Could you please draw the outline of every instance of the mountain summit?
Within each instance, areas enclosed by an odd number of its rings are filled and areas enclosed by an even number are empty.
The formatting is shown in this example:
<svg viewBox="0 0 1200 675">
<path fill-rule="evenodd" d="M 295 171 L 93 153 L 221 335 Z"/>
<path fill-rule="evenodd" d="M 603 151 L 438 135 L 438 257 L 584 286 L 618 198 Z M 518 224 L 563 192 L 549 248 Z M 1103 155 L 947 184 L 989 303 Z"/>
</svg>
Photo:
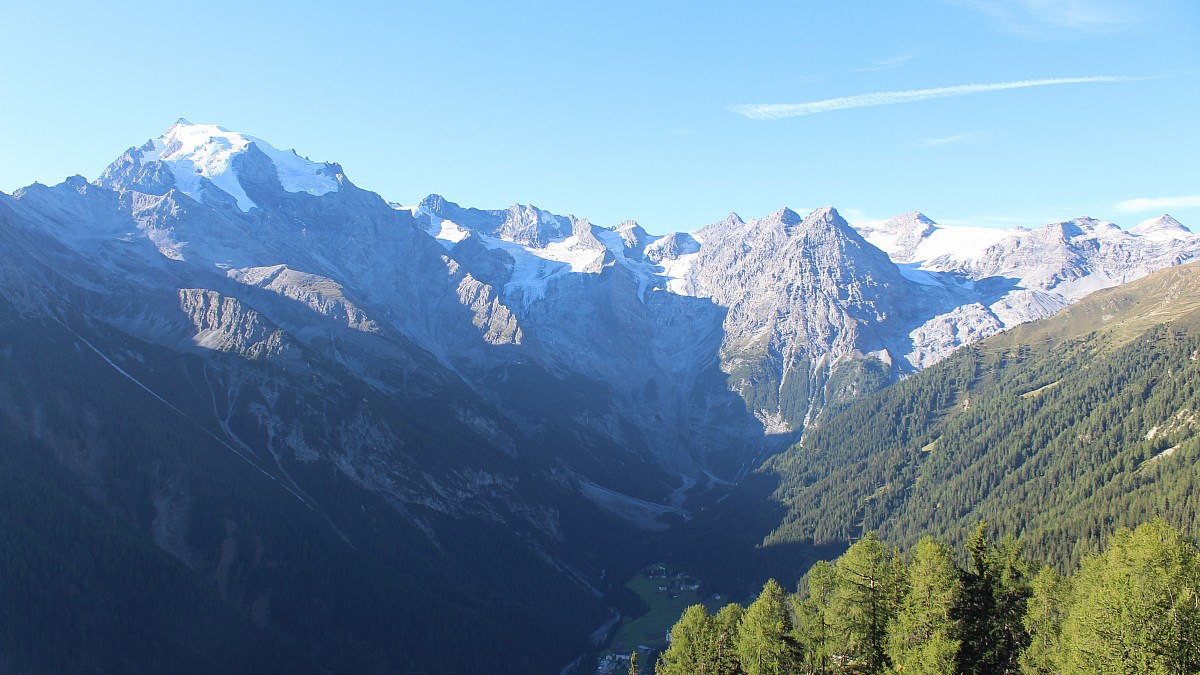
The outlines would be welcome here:
<svg viewBox="0 0 1200 675">
<path fill-rule="evenodd" d="M 318 196 L 340 189 L 337 175 L 341 171 L 336 165 L 316 163 L 301 157 L 293 151 L 280 151 L 263 140 L 214 125 L 193 124 L 181 118 L 160 137 L 130 150 L 107 169 L 97 183 L 110 188 L 123 182 L 148 187 L 173 187 L 200 202 L 212 197 L 213 189 L 233 198 L 238 208 L 246 213 L 258 204 L 245 192 L 244 175 L 256 171 L 273 175 L 274 183 L 284 191 Z"/>
<path fill-rule="evenodd" d="M 1193 232 L 1167 213 L 1161 216 L 1143 221 L 1131 229 L 1132 233 L 1156 240 L 1186 239 L 1193 236 Z"/>
</svg>

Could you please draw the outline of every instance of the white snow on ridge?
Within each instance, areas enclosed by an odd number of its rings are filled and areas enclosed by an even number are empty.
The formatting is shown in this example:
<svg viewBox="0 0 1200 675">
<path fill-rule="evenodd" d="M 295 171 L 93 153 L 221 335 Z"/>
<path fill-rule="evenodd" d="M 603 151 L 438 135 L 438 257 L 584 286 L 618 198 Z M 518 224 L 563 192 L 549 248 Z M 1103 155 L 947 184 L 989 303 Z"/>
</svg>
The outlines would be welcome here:
<svg viewBox="0 0 1200 675">
<path fill-rule="evenodd" d="M 339 190 L 338 182 L 326 173 L 326 165 L 309 160 L 298 155 L 294 150 L 282 151 L 259 139 L 247 136 L 265 154 L 270 158 L 275 166 L 282 188 L 288 192 L 304 192 L 314 196 L 318 196 Z"/>
<path fill-rule="evenodd" d="M 935 225 L 928 235 L 920 239 L 909 259 L 916 261 L 931 261 L 945 255 L 956 261 L 963 261 L 977 258 L 989 247 L 1008 237 L 1021 235 L 1024 230 L 965 226 L 949 226 Z M 868 242 L 892 257 L 904 251 L 903 233 L 889 232 L 878 226 L 888 221 L 875 221 L 870 223 L 862 223 L 856 227 Z"/>
<path fill-rule="evenodd" d="M 545 296 L 546 286 L 551 279 L 569 273 L 587 273 L 589 267 L 604 255 L 604 251 L 581 245 L 578 238 L 574 235 L 552 242 L 541 248 L 533 248 L 467 229 L 451 221 L 443 219 L 425 209 L 412 206 L 413 215 L 426 215 L 431 222 L 426 231 L 448 250 L 467 237 L 477 237 L 485 247 L 492 250 L 501 249 L 508 253 L 514 261 L 510 278 L 504 289 L 506 293 L 521 291 L 525 306 Z M 411 207 L 392 207 L 405 211 Z"/>
<path fill-rule="evenodd" d="M 894 220 L 864 222 L 854 225 L 867 241 L 892 257 L 903 255 L 902 260 L 928 264 L 939 259 L 960 262 L 976 260 L 989 248 L 1009 238 L 1020 239 L 1037 235 L 1044 227 L 1059 226 L 1074 226 L 1079 228 L 1086 237 L 1109 241 L 1118 241 L 1134 235 L 1149 241 L 1163 242 L 1174 240 L 1186 240 L 1197 236 L 1169 215 L 1165 215 L 1147 220 L 1127 230 L 1111 222 L 1087 217 L 1078 218 L 1033 229 L 1018 227 L 1004 229 L 978 226 L 953 226 L 935 225 L 915 243 L 905 240 L 908 232 L 891 230 L 886 226 Z"/>
<path fill-rule="evenodd" d="M 232 158 L 246 150 L 251 140 L 243 135 L 229 132 L 214 125 L 191 125 L 182 120 L 170 128 L 164 135 L 155 141 L 153 150 L 143 153 L 142 163 L 155 160 L 163 162 L 173 174 L 177 188 L 199 201 L 203 201 L 203 188 L 200 177 L 208 178 L 216 187 L 235 198 L 240 209 L 247 212 L 256 205 L 245 192 L 231 166 Z"/>
<path fill-rule="evenodd" d="M 431 225 L 426 231 L 448 250 L 456 244 L 471 235 L 471 232 L 451 221 L 442 219 L 427 213 L 425 214 L 429 216 Z M 415 206 L 410 209 L 406 208 L 401 210 L 410 210 L 415 216 L 419 213 L 425 213 Z"/>
<path fill-rule="evenodd" d="M 998 229 L 978 227 L 957 226 L 945 227 L 939 226 L 918 244 L 914 260 L 929 261 L 945 255 L 956 260 L 965 260 L 978 258 L 987 248 L 1009 237 L 1018 235 L 1021 231 L 1006 229 Z"/>
<path fill-rule="evenodd" d="M 933 272 L 920 268 L 917 264 L 897 263 L 897 268 L 900 274 L 905 278 L 916 283 L 927 286 L 941 287 L 945 285 L 939 279 Z"/>
<path fill-rule="evenodd" d="M 232 160 L 252 143 L 270 159 L 275 167 L 280 184 L 287 192 L 303 192 L 317 196 L 340 189 L 337 181 L 325 173 L 326 166 L 300 157 L 293 151 L 281 151 L 262 140 L 248 135 L 230 131 L 215 125 L 193 124 L 180 120 L 161 137 L 153 141 L 153 148 L 142 153 L 141 162 L 160 161 L 167 165 L 181 191 L 198 200 L 203 200 L 203 188 L 200 178 L 207 178 L 216 187 L 235 199 L 239 208 L 246 212 L 257 205 L 249 198 L 232 166 Z"/>
<path fill-rule="evenodd" d="M 521 291 L 525 307 L 544 296 L 549 282 L 553 279 L 569 273 L 587 273 L 587 268 L 603 256 L 603 252 L 579 245 L 578 237 L 572 236 L 553 242 L 542 248 L 527 248 L 521 244 L 475 233 L 489 249 L 503 249 L 512 256 L 514 263 L 510 280 L 505 286 L 505 292 Z"/>
<path fill-rule="evenodd" d="M 868 229 L 870 225 L 864 224 L 863 229 L 859 231 L 867 242 L 891 256 L 899 252 L 902 248 L 899 243 L 899 237 L 894 234 L 874 229 Z"/>
<path fill-rule="evenodd" d="M 594 228 L 592 232 L 604 249 L 582 242 L 574 235 L 551 241 L 542 247 L 530 247 L 480 232 L 441 218 L 427 209 L 390 202 L 393 209 L 410 211 L 415 216 L 429 217 L 429 225 L 425 230 L 448 250 L 468 237 L 476 237 L 487 249 L 504 249 L 513 259 L 509 282 L 505 283 L 504 293 L 520 292 L 525 306 L 545 296 L 546 286 L 552 280 L 568 273 L 581 274 L 599 273 L 602 268 L 598 265 L 607 250 L 626 269 L 634 273 L 639 279 L 638 296 L 644 300 L 646 289 L 664 290 L 676 295 L 692 296 L 696 292 L 687 278 L 700 249 L 672 257 L 662 257 L 657 263 L 640 256 L 627 256 L 625 237 L 616 230 Z M 661 248 L 671 235 L 661 235 L 649 240 L 644 247 L 645 253 Z M 561 220 L 552 214 L 539 210 L 539 217 L 561 228 Z M 698 243 L 699 236 L 687 235 Z"/>
<path fill-rule="evenodd" d="M 1154 241 L 1166 241 L 1178 239 L 1187 239 L 1197 236 L 1171 216 L 1166 213 L 1161 216 L 1145 220 L 1133 227 L 1130 232 Z"/>
<path fill-rule="evenodd" d="M 703 243 L 701 235 L 693 233 L 689 235 L 698 245 L 694 251 L 680 254 L 673 258 L 662 256 L 657 264 L 661 269 L 660 276 L 666 279 L 666 290 L 672 294 L 684 296 L 696 296 L 695 288 L 688 278 L 694 263 L 699 257 Z M 646 253 L 662 248 L 667 239 L 673 235 L 663 235 L 648 243 L 645 249 Z"/>
</svg>

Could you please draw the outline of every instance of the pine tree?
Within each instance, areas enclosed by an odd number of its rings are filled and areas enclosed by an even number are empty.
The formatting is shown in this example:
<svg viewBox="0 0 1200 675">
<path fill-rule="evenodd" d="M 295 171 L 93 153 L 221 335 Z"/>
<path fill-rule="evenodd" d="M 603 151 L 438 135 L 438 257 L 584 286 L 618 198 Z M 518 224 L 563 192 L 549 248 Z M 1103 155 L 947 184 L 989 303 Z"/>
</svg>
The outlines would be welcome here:
<svg viewBox="0 0 1200 675">
<path fill-rule="evenodd" d="M 991 545 L 987 537 L 987 524 L 980 521 L 967 542 L 970 567 L 963 576 L 963 599 L 955 614 L 961 626 L 962 642 L 959 652 L 958 671 L 964 673 L 1017 673 L 1019 653 L 1025 648 L 1027 637 L 1022 621 L 1029 595 L 1028 568 L 1014 539 L 1007 536 L 999 547 Z"/>
<path fill-rule="evenodd" d="M 999 672 L 1016 673 L 1019 669 L 1018 657 L 1028 644 L 1028 634 L 1022 622 L 1027 610 L 1027 602 L 1031 594 L 1029 566 L 1023 555 L 1021 548 L 1012 535 L 1008 534 L 1003 538 L 990 557 L 993 575 L 996 581 L 994 587 L 996 616 L 993 625 L 992 634 L 996 644 L 995 659 Z"/>
</svg>

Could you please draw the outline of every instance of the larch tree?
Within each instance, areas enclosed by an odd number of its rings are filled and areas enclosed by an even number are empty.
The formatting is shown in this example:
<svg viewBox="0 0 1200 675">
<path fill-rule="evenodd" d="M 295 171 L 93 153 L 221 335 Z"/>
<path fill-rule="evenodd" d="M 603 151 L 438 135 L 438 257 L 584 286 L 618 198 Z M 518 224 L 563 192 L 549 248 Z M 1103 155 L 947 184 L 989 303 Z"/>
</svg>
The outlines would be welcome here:
<svg viewBox="0 0 1200 675">
<path fill-rule="evenodd" d="M 885 648 L 887 628 L 897 613 L 899 591 L 903 589 L 904 581 L 894 561 L 895 554 L 886 547 L 874 533 L 870 533 L 849 548 L 834 564 L 836 572 L 826 616 L 833 640 L 835 655 L 842 663 L 872 673 L 882 672 L 889 663 Z"/>
<path fill-rule="evenodd" d="M 935 675 L 954 675 L 960 642 L 958 624 L 953 611 L 962 598 L 963 589 L 959 571 L 947 546 L 930 538 L 925 538 L 918 543 L 907 571 L 908 590 L 901 604 L 900 611 L 889 626 L 887 651 L 896 672 Z"/>
<path fill-rule="evenodd" d="M 714 627 L 713 647 L 712 654 L 713 675 L 737 675 L 743 672 L 736 648 L 736 640 L 745 609 L 739 604 L 731 603 L 719 610 L 713 621 Z"/>
<path fill-rule="evenodd" d="M 697 604 L 688 607 L 670 632 L 669 646 L 660 656 L 655 668 L 656 675 L 710 675 L 715 671 L 716 625 L 703 604 Z"/>
<path fill-rule="evenodd" d="M 757 599 L 747 608 L 741 620 L 736 641 L 736 648 L 741 665 L 747 675 L 782 675 L 794 672 L 799 659 L 798 647 L 793 630 L 793 623 L 784 591 L 775 580 L 771 579 L 766 583 Z"/>
<path fill-rule="evenodd" d="M 1104 553 L 1086 560 L 1072 579 L 1071 601 L 1062 625 L 1061 671 L 1068 673 L 1099 672 L 1123 672 L 1176 674 L 1200 672 L 1200 552 L 1177 531 L 1160 519 L 1141 525 L 1135 531 L 1122 530 L 1114 534 Z"/>
<path fill-rule="evenodd" d="M 1054 675 L 1061 671 L 1061 635 L 1063 615 L 1069 598 L 1069 582 L 1050 567 L 1043 567 L 1031 582 L 1032 594 L 1028 602 L 1023 624 L 1029 635 L 1029 644 L 1019 657 L 1021 671 L 1030 675 Z"/>
</svg>

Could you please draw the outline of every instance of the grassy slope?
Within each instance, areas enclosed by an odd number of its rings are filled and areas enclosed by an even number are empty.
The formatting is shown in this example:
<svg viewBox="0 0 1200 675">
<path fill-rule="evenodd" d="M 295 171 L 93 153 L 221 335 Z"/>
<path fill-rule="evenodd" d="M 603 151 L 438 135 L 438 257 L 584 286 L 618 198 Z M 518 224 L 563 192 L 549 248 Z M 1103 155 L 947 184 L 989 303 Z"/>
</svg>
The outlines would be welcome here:
<svg viewBox="0 0 1200 675">
<path fill-rule="evenodd" d="M 665 646 L 665 636 L 687 607 L 697 604 L 705 604 L 711 613 L 715 613 L 725 601 L 713 600 L 710 593 L 707 598 L 703 596 L 702 591 L 686 590 L 664 593 L 658 590 L 660 586 L 674 582 L 661 578 L 650 577 L 646 568 L 636 575 L 625 585 L 645 603 L 649 610 L 640 617 L 622 623 L 611 642 L 611 649 L 619 653 L 628 653 L 640 645 L 658 648 Z"/>
</svg>

